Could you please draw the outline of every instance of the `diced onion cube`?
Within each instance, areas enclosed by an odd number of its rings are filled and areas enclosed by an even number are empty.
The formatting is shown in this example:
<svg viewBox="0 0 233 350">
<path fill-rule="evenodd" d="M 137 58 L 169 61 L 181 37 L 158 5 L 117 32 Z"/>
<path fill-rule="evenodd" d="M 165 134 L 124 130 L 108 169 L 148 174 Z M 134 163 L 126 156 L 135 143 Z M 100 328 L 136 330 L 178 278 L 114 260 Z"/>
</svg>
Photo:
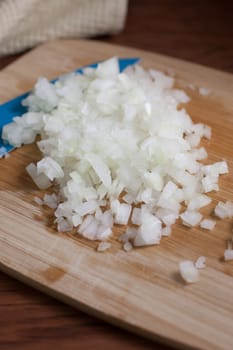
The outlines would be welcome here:
<svg viewBox="0 0 233 350">
<path fill-rule="evenodd" d="M 199 274 L 198 269 L 197 269 L 192 261 L 187 260 L 185 261 L 180 262 L 179 267 L 180 272 L 181 276 L 187 284 L 188 283 L 194 283 L 198 281 L 199 279 Z"/>
</svg>

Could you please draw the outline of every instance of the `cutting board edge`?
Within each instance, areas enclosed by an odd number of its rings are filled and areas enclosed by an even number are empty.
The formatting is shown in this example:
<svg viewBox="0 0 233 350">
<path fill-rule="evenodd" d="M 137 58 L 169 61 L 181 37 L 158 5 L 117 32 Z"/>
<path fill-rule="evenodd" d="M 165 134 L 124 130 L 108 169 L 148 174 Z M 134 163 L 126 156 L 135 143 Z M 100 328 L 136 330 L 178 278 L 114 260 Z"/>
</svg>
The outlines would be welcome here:
<svg viewBox="0 0 233 350">
<path fill-rule="evenodd" d="M 201 348 L 184 343 L 180 342 L 175 338 L 164 337 L 158 334 L 150 332 L 137 326 L 131 324 L 118 318 L 99 311 L 85 304 L 80 302 L 65 294 L 56 290 L 50 286 L 49 288 L 43 283 L 31 278 L 24 274 L 12 268 L 0 260 L 0 271 L 1 271 L 11 277 L 44 294 L 72 307 L 106 322 L 114 326 L 119 327 L 133 334 L 138 334 L 136 335 L 141 336 L 153 341 L 157 341 L 162 344 L 166 345 L 182 350 L 212 350 L 209 348 Z"/>
<path fill-rule="evenodd" d="M 146 52 L 148 51 L 142 51 L 141 49 L 141 52 L 143 52 L 148 55 L 152 55 L 155 56 L 158 54 L 150 53 Z M 178 343 L 177 342 L 177 340 L 172 340 L 172 344 L 169 343 L 169 344 L 174 346 L 174 342 Z M 189 65 L 193 66 L 193 64 L 185 61 L 182 61 L 184 62 Z M 103 45 L 107 45 L 112 47 L 116 47 L 115 45 L 103 44 Z M 116 323 L 113 324 L 117 324 L 119 327 L 119 321 L 118 318 Z M 205 68 L 204 66 L 200 66 L 205 70 L 210 68 Z M 72 40 L 68 41 L 72 44 L 74 41 Z M 34 281 L 32 279 L 32 284 L 28 283 L 26 284 L 32 285 Z M 63 42 L 66 40 L 59 40 L 59 42 Z M 52 292 L 51 294 L 47 292 L 46 293 L 51 295 L 54 296 Z M 43 48 L 45 45 L 49 45 L 49 43 L 45 44 L 44 43 Z M 41 49 L 41 46 L 36 49 L 36 50 L 39 49 L 37 50 Z M 39 289 L 44 291 L 43 287 L 42 287 Z M 220 71 L 216 71 L 219 72 L 220 74 L 224 74 Z M 132 50 L 128 48 L 126 48 L 124 49 L 130 50 Z M 181 60 L 178 59 L 179 62 L 182 62 Z M 185 348 L 187 348 L 187 346 L 185 343 Z M 30 54 L 31 53 L 26 54 L 29 56 Z M 133 330 L 135 331 L 135 326 Z M 136 49 L 131 49 L 134 50 L 138 50 Z M 213 70 L 211 67 L 210 70 Z M 145 335 L 143 332 L 142 335 Z M 61 298 L 58 299 L 62 300 Z M 83 43 L 83 41 L 80 42 Z M 25 54 L 24 58 L 26 56 Z M 154 338 L 157 339 L 157 338 L 158 337 Z M 167 339 L 168 338 L 164 339 L 167 340 Z M 165 343 L 167 343 L 166 340 Z M 168 56 L 163 56 L 166 57 Z M 109 321 L 108 318 L 107 320 Z M 75 42 L 77 42 L 76 40 Z M 102 43 L 100 44 L 102 45 Z M 160 56 L 162 56 L 161 54 Z M 168 59 L 170 59 L 169 57 Z M 199 66 L 198 64 L 197 66 Z M 28 278 L 27 276 L 26 278 Z M 20 279 L 19 277 L 18 279 Z M 93 314 L 92 312 L 91 314 Z M 126 328 L 125 326 L 124 328 Z M 50 43 L 51 45 L 51 42 Z M 11 74 L 11 71 L 10 72 Z"/>
<path fill-rule="evenodd" d="M 32 55 L 36 54 L 46 47 L 50 50 L 54 48 L 58 44 L 73 45 L 71 44 L 80 45 L 85 45 L 89 46 L 90 44 L 97 47 L 100 45 L 109 49 L 123 50 L 131 51 L 133 56 L 134 55 L 137 57 L 144 54 L 151 56 L 156 56 L 160 59 L 167 61 L 173 62 L 178 65 L 183 64 L 187 65 L 190 68 L 194 68 L 198 70 L 202 70 L 211 74 L 217 75 L 217 77 L 223 78 L 229 80 L 233 85 L 233 74 L 223 70 L 221 70 L 191 61 L 179 58 L 156 52 L 152 52 L 148 50 L 139 49 L 135 47 L 130 46 L 106 43 L 106 42 L 89 39 L 57 39 L 49 41 L 37 46 L 30 51 L 25 53 L 19 58 L 5 67 L 0 71 L 0 78 L 2 72 L 10 70 L 14 66 Z M 123 57 L 126 55 L 119 55 L 119 57 Z M 93 60 L 88 63 L 93 63 Z M 143 58 L 141 62 L 143 65 Z"/>
<path fill-rule="evenodd" d="M 157 52 L 153 52 L 148 50 L 142 49 L 136 48 L 138 47 L 123 45 L 115 44 L 111 44 L 100 40 L 84 39 L 58 39 L 54 40 L 48 41 L 47 42 L 34 48 L 34 52 L 42 47 L 46 47 L 48 46 L 55 45 L 60 42 L 64 43 L 65 42 L 69 44 L 70 43 L 74 43 L 80 42 L 80 44 L 85 45 L 85 42 L 88 46 L 90 44 L 96 46 L 100 45 L 105 46 L 110 48 L 114 48 L 126 50 L 130 50 L 141 53 L 143 56 L 143 54 L 150 55 L 156 55 L 156 56 L 161 58 L 162 59 L 171 60 L 177 63 L 184 63 L 191 66 L 201 69 L 203 69 L 207 70 L 213 74 L 219 74 L 224 75 L 228 78 L 232 79 L 232 84 L 233 82 L 233 74 L 229 72 L 211 67 L 203 64 L 200 64 L 190 60 L 180 59 L 182 58 L 175 57 Z M 143 64 L 143 59 L 142 62 Z M 89 62 L 92 63 L 94 62 Z"/>
</svg>

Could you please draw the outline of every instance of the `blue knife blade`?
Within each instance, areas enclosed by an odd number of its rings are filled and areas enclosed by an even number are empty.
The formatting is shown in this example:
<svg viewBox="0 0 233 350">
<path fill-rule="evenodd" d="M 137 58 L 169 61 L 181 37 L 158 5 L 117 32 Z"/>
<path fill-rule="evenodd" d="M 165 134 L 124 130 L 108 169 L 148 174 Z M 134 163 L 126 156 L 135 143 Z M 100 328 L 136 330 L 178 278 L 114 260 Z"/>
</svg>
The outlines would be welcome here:
<svg viewBox="0 0 233 350">
<path fill-rule="evenodd" d="M 10 100 L 0 105 L 0 135 L 2 134 L 2 130 L 3 126 L 7 124 L 12 122 L 12 119 L 16 116 L 21 116 L 27 112 L 27 107 L 22 106 L 22 102 L 30 93 L 30 91 Z M 141 60 L 138 58 L 119 58 L 118 60 L 120 71 L 121 72 L 128 67 L 135 64 Z M 16 148 L 9 144 L 4 143 L 0 136 L 0 159 L 9 152 Z M 83 68 L 76 69 L 74 72 L 78 73 L 82 73 L 82 72 L 85 67 L 81 67 Z M 96 68 L 99 63 L 95 63 L 88 66 L 87 67 Z M 57 78 L 50 81 L 54 83 L 57 79 Z"/>
</svg>

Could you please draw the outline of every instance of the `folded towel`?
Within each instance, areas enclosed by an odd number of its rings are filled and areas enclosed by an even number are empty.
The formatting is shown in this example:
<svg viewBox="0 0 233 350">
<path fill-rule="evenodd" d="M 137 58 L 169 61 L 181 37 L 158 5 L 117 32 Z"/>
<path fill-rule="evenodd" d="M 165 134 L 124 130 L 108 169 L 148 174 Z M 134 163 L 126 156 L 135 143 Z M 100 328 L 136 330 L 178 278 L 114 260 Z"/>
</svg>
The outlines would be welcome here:
<svg viewBox="0 0 233 350">
<path fill-rule="evenodd" d="M 0 55 L 4 55 L 19 52 L 42 42 L 56 38 L 61 38 L 88 37 L 107 34 L 114 34 L 123 29 L 127 10 L 127 0 L 19 0 L 0 0 Z"/>
</svg>

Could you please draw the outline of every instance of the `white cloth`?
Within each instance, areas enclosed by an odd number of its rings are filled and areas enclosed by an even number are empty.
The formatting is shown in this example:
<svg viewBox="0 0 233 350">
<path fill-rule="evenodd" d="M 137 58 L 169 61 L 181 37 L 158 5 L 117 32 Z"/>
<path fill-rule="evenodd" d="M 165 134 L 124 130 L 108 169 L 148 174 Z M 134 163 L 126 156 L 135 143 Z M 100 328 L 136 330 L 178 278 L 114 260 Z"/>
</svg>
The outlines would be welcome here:
<svg viewBox="0 0 233 350">
<path fill-rule="evenodd" d="M 8 54 L 18 52 L 50 39 L 59 38 L 89 37 L 97 35 L 113 34 L 123 29 L 127 10 L 127 0 L 0 0 L 0 55 Z"/>
</svg>

